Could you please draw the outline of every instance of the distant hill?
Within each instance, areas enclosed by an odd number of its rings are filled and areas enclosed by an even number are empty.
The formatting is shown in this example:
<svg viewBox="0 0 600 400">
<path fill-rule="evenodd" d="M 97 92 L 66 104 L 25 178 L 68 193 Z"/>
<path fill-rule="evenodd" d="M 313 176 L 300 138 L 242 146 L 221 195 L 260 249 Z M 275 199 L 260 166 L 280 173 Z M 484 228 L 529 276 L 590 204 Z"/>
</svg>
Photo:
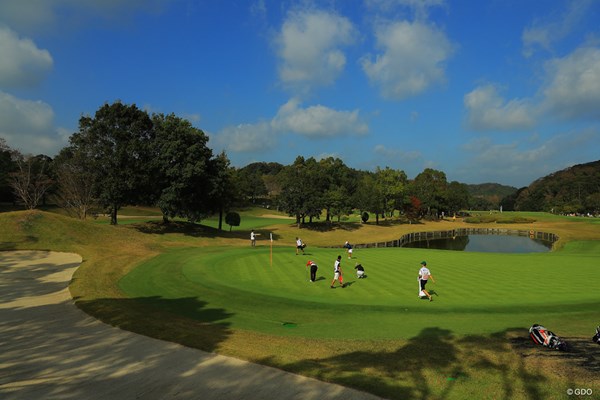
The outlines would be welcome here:
<svg viewBox="0 0 600 400">
<path fill-rule="evenodd" d="M 480 184 L 468 184 L 466 185 L 470 195 L 473 199 L 472 209 L 477 209 L 482 210 L 494 208 L 498 208 L 500 204 L 501 200 L 516 193 L 518 189 L 514 187 L 495 183 L 484 183 Z"/>
<path fill-rule="evenodd" d="M 600 213 L 600 160 L 592 162 L 575 165 L 566 169 L 552 173 L 535 181 L 527 187 L 519 191 L 514 203 L 514 209 L 522 211 L 545 211 L 557 213 L 588 213 L 596 214 Z"/>
</svg>

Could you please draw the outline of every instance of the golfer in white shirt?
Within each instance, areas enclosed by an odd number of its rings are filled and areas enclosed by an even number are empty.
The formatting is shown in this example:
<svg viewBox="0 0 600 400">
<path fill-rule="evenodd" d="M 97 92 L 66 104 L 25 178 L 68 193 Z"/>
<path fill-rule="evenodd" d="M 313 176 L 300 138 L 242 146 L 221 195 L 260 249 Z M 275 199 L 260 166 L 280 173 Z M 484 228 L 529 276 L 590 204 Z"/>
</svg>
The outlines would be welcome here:
<svg viewBox="0 0 600 400">
<path fill-rule="evenodd" d="M 428 281 L 428 279 L 431 279 L 434 284 L 436 282 L 435 281 L 428 268 L 427 269 L 427 264 L 424 260 L 421 263 L 421 268 L 419 271 L 419 276 L 420 288 L 423 293 L 429 298 L 429 301 L 432 301 L 432 297 L 425 288 L 426 285 Z"/>
</svg>

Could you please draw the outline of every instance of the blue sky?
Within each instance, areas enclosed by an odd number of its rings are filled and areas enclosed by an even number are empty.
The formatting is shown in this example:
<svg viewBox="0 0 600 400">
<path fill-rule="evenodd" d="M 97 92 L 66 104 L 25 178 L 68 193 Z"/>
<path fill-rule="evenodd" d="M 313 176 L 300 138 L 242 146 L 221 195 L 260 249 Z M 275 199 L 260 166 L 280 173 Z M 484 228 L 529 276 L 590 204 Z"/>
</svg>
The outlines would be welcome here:
<svg viewBox="0 0 600 400">
<path fill-rule="evenodd" d="M 411 179 L 427 167 L 444 171 L 448 179 L 468 183 L 494 182 L 521 187 L 546 174 L 577 164 L 600 160 L 600 1 L 590 0 L 569 1 L 515 0 L 338 0 L 320 1 L 298 0 L 0 0 L 0 137 L 24 153 L 55 155 L 68 141 L 82 115 L 92 115 L 101 105 L 119 100 L 156 113 L 173 113 L 189 120 L 210 137 L 209 145 L 216 153 L 225 150 L 235 167 L 258 161 L 290 163 L 299 155 L 318 158 L 335 156 L 356 169 L 373 170 L 378 166 L 404 170 Z"/>
</svg>

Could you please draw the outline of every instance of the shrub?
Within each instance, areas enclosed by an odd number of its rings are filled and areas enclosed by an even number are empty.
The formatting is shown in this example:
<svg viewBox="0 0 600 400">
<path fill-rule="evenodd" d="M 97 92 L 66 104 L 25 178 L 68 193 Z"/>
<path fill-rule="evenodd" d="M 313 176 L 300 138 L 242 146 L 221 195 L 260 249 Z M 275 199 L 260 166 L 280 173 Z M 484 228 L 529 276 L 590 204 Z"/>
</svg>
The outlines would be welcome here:
<svg viewBox="0 0 600 400">
<path fill-rule="evenodd" d="M 369 213 L 365 211 L 361 215 L 361 219 L 363 223 L 366 223 L 369 219 Z"/>
<path fill-rule="evenodd" d="M 230 230 L 231 232 L 233 226 L 239 226 L 241 221 L 241 219 L 240 215 L 236 212 L 228 212 L 225 217 L 225 221 L 229 226 L 230 224 Z"/>
</svg>

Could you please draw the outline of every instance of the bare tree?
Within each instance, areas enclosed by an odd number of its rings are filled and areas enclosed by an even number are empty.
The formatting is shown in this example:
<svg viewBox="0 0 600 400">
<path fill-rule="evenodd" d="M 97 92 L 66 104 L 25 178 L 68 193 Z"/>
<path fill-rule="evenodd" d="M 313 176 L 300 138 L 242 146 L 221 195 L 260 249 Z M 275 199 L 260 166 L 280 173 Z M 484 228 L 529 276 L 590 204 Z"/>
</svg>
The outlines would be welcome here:
<svg viewBox="0 0 600 400">
<path fill-rule="evenodd" d="M 24 156 L 15 151 L 13 155 L 17 170 L 11 174 L 11 186 L 14 192 L 15 196 L 23 202 L 26 208 L 31 209 L 35 209 L 39 204 L 50 187 L 54 183 L 46 173 L 48 166 L 48 162 L 49 158 L 44 156 L 32 156 L 30 155 Z"/>
<path fill-rule="evenodd" d="M 73 163 L 65 163 L 60 165 L 56 168 L 57 190 L 55 201 L 70 214 L 82 220 L 86 219 L 91 210 L 97 203 L 93 193 L 94 193 L 93 181 L 89 173 L 86 173 L 84 168 Z"/>
</svg>

